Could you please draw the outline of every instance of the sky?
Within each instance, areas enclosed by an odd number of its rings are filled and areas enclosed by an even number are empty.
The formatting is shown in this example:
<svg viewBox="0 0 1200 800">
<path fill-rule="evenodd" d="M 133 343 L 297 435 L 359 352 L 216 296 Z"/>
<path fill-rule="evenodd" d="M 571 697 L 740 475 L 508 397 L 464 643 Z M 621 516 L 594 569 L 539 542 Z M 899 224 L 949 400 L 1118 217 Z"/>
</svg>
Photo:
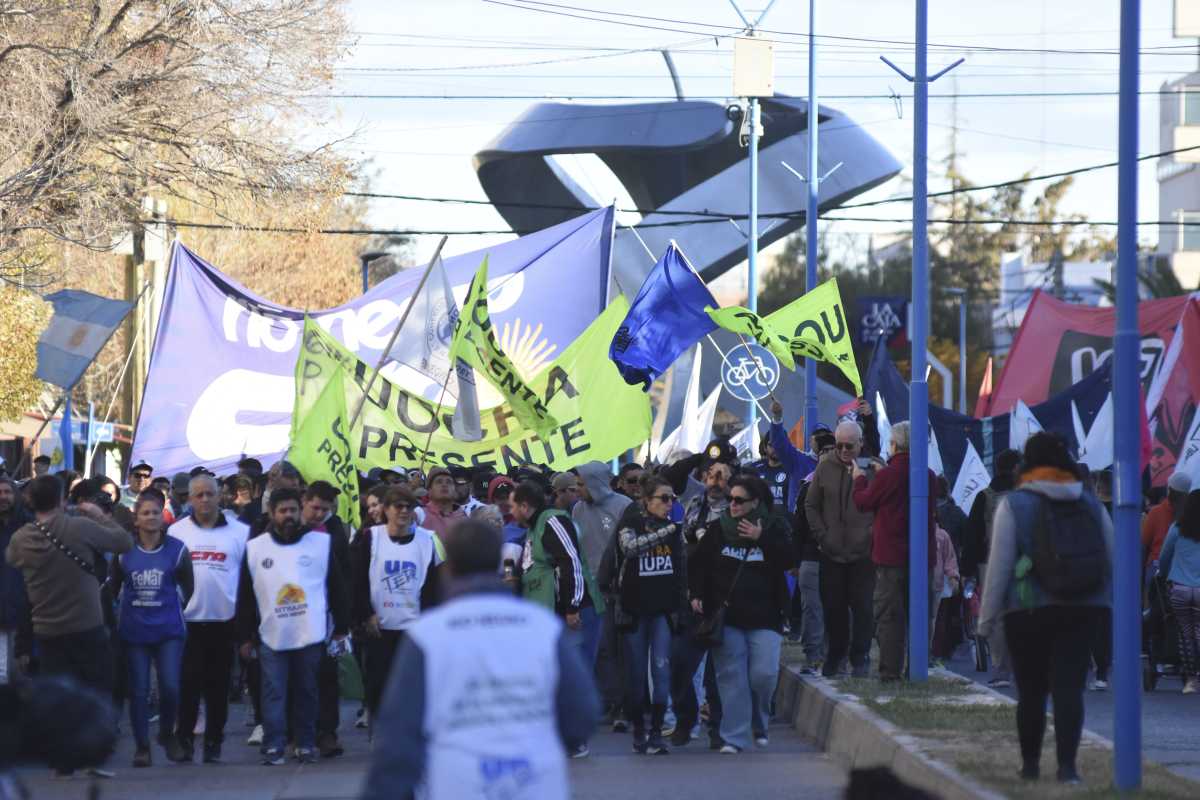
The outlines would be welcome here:
<svg viewBox="0 0 1200 800">
<path fill-rule="evenodd" d="M 671 48 L 686 96 L 724 102 L 732 91 L 733 46 L 729 38 L 742 23 L 728 0 L 556 0 L 537 4 L 523 0 L 350 0 L 351 38 L 331 91 L 335 124 L 320 133 L 349 137 L 340 150 L 363 162 L 373 192 L 484 200 L 471 159 L 534 100 L 496 96 L 617 95 L 673 100 L 673 87 L 658 48 Z M 947 156 L 954 128 L 965 175 L 976 185 L 1101 163 L 1116 159 L 1119 0 L 1073 3 L 1051 0 L 930 0 L 929 11 L 930 72 L 964 56 L 967 61 L 931 87 L 931 95 L 960 94 L 958 101 L 930 98 L 930 191 L 948 188 L 933 166 Z M 885 145 L 911 174 L 913 109 L 910 97 L 897 104 L 886 95 L 912 89 L 878 59 L 881 54 L 912 71 L 913 3 L 909 0 L 842 0 L 817 4 L 817 88 L 821 103 L 846 113 Z M 1141 89 L 1147 92 L 1198 68 L 1196 42 L 1172 38 L 1172 0 L 1143 0 Z M 375 227 L 420 230 L 502 230 L 508 227 L 491 207 L 381 199 L 370 202 L 368 222 Z M 776 92 L 806 97 L 808 4 L 805 0 L 777 0 L 762 25 L 763 36 L 776 41 Z M 1078 176 L 1062 212 L 1084 214 L 1095 220 L 1116 220 L 1116 169 Z M 1140 99 L 1140 153 L 1160 152 L 1157 95 Z M 595 161 L 568 159 L 567 168 L 600 197 L 613 196 L 612 180 Z M 1155 160 L 1139 168 L 1139 219 L 1158 219 Z M 455 235 L 448 240 L 446 253 L 467 252 L 511 236 Z M 895 231 L 900 225 L 840 222 L 831 230 L 864 240 L 871 231 Z M 907 195 L 907 185 L 897 178 L 856 200 Z M 910 217 L 911 204 L 869 209 L 887 217 Z M 419 236 L 417 259 L 430 256 L 438 236 Z M 1114 92 L 1106 96 L 1010 96 L 1050 92 Z M 750 0 L 742 8 L 752 17 L 768 0 Z M 1158 232 L 1143 227 L 1139 239 L 1153 244 Z M 389 99 L 351 98 L 363 94 L 393 96 Z M 803 206 L 803 186 L 797 185 L 797 207 Z M 623 101 L 577 100 L 584 105 Z"/>
</svg>

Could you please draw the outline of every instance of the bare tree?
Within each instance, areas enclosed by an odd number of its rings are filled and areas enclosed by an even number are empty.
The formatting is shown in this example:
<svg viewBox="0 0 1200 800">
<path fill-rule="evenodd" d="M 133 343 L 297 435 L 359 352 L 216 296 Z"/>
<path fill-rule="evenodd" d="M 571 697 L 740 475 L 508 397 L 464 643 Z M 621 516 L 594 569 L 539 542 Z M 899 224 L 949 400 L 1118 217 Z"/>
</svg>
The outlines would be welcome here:
<svg viewBox="0 0 1200 800">
<path fill-rule="evenodd" d="M 31 286 L 54 280 L 51 238 L 99 250 L 110 249 L 119 233 L 138 220 L 143 195 L 175 196 L 223 215 L 227 198 L 250 193 L 264 205 L 339 192 L 350 170 L 328 141 L 315 144 L 295 133 L 324 120 L 321 103 L 312 96 L 329 87 L 347 32 L 342 0 L 0 0 L 0 278 Z"/>
</svg>

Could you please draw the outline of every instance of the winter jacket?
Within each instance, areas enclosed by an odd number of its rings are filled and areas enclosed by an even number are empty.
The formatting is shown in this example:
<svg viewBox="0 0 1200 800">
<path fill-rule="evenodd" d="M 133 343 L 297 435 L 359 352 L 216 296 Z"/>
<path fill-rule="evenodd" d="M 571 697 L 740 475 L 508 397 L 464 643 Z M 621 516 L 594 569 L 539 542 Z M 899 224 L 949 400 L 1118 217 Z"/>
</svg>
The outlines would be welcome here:
<svg viewBox="0 0 1200 800">
<path fill-rule="evenodd" d="M 107 567 L 103 553 L 125 553 L 133 546 L 132 536 L 110 517 L 95 519 L 58 513 L 46 521 L 45 526 L 56 539 L 83 561 L 83 566 L 62 551 L 31 521 L 14 534 L 6 548 L 6 561 L 22 571 L 31 606 L 34 634 L 43 639 L 96 629 L 104 623 L 99 583 L 107 574 L 96 570 L 97 564 Z"/>
<path fill-rule="evenodd" d="M 842 464 L 832 452 L 820 459 L 804 501 L 806 518 L 814 539 L 823 555 L 833 561 L 841 563 L 853 563 L 871 557 L 872 539 L 871 527 L 872 513 L 858 509 L 852 498 L 853 482 L 850 468 Z"/>
<path fill-rule="evenodd" d="M 580 500 L 570 512 L 579 538 L 584 560 L 590 568 L 597 568 L 623 514 L 632 501 L 629 497 L 613 491 L 609 484 L 611 474 L 608 466 L 598 461 L 585 463 L 577 468 L 578 475 L 590 494 L 591 500 Z"/>
<path fill-rule="evenodd" d="M 763 525 L 763 531 L 757 542 L 738 537 L 736 544 L 729 542 L 723 534 L 721 523 L 715 522 L 700 541 L 694 556 L 688 560 L 688 585 L 690 597 L 701 599 L 705 616 L 711 614 L 729 597 L 731 602 L 726 613 L 726 624 L 746 630 L 767 629 L 781 631 L 783 622 L 790 608 L 790 597 L 785 574 L 797 564 L 789 526 L 784 518 L 777 514 L 769 514 Z M 745 566 L 739 577 L 736 572 L 744 560 Z"/>
<path fill-rule="evenodd" d="M 970 511 L 965 529 L 961 567 L 963 575 L 980 577 L 978 565 L 987 562 L 995 513 L 1001 499 L 1014 488 L 1015 482 L 1013 476 L 997 474 L 992 480 L 987 488 L 977 494 Z"/>
<path fill-rule="evenodd" d="M 624 609 L 629 613 L 649 615 L 677 613 L 684 605 L 686 600 L 686 559 L 681 526 L 666 520 L 655 519 L 645 514 L 636 502 L 627 508 L 620 521 L 613 550 L 619 572 L 619 595 Z"/>
<path fill-rule="evenodd" d="M 1143 554 L 1143 566 L 1159 559 L 1166 538 L 1175 521 L 1175 509 L 1169 497 L 1151 508 L 1144 518 L 1141 527 L 1141 543 Z"/>
<path fill-rule="evenodd" d="M 854 479 L 853 501 L 861 511 L 874 513 L 872 528 L 872 560 L 877 566 L 904 567 L 909 566 L 909 453 L 901 452 L 895 454 L 887 465 L 871 478 L 860 476 Z M 934 568 L 937 558 L 935 502 L 927 502 L 927 542 L 928 568 Z M 929 485 L 936 492 L 936 475 L 929 469 Z"/>
<path fill-rule="evenodd" d="M 1038 468 L 1022 476 L 1020 488 L 1027 491 L 1012 491 L 999 503 L 993 524 L 991 546 L 987 560 L 989 577 L 983 588 L 983 599 L 978 630 L 980 635 L 988 636 L 1001 615 L 1028 608 L 1059 605 L 1072 606 L 1112 607 L 1113 525 L 1107 513 L 1093 494 L 1085 491 L 1076 476 L 1065 471 L 1052 468 Z M 1039 496 L 1055 501 L 1083 501 L 1101 527 L 1108 555 L 1108 562 L 1103 585 L 1093 593 L 1080 597 L 1055 597 L 1042 589 L 1032 573 L 1028 578 L 1032 587 L 1032 606 L 1022 603 L 1017 589 L 1016 564 L 1023 554 L 1032 557 L 1034 537 L 1040 516 Z"/>
<path fill-rule="evenodd" d="M 23 577 L 20 570 L 6 561 L 0 561 L 0 629 L 9 630 L 19 629 L 29 624 L 30 608 Z M 28 514 L 19 506 L 14 505 L 7 516 L 0 520 L 0 552 L 5 551 L 16 532 L 30 520 Z"/>
</svg>

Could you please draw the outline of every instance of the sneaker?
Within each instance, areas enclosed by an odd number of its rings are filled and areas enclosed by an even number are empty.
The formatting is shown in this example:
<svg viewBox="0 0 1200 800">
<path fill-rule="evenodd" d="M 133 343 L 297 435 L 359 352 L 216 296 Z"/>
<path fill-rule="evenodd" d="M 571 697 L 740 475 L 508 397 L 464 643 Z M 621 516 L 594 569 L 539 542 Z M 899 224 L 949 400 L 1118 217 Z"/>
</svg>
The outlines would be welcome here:
<svg viewBox="0 0 1200 800">
<path fill-rule="evenodd" d="M 1093 691 L 1106 691 L 1109 687 L 1108 681 L 1103 679 L 1095 679 L 1089 684 L 1089 689 Z"/>
<path fill-rule="evenodd" d="M 683 747 L 690 743 L 692 736 L 691 731 L 686 728 L 678 725 L 675 730 L 670 734 L 669 741 L 672 746 L 677 747 Z"/>
<path fill-rule="evenodd" d="M 340 743 L 336 734 L 326 733 L 318 737 L 318 749 L 322 758 L 331 758 L 340 756 L 344 754 L 344 748 Z"/>
<path fill-rule="evenodd" d="M 769 743 L 769 738 L 765 735 L 755 736 L 754 742 L 755 746 L 761 748 L 766 748 Z"/>
<path fill-rule="evenodd" d="M 268 766 L 281 766 L 286 765 L 287 760 L 282 750 L 276 748 L 272 748 L 265 751 L 263 755 L 262 764 Z"/>
<path fill-rule="evenodd" d="M 203 755 L 203 763 L 220 763 L 221 759 L 221 742 L 206 742 L 204 746 Z"/>
<path fill-rule="evenodd" d="M 263 726 L 260 724 L 254 727 L 246 741 L 246 744 L 250 746 L 258 746 L 262 745 L 264 737 L 264 731 Z"/>
<path fill-rule="evenodd" d="M 206 727 L 206 720 L 205 715 L 203 712 L 198 715 L 197 721 L 194 726 L 192 732 L 193 735 L 201 735 L 205 733 Z"/>
<path fill-rule="evenodd" d="M 1074 766 L 1059 766 L 1057 774 L 1057 778 L 1058 782 L 1068 785 L 1078 785 L 1082 783 L 1082 779 L 1078 772 Z"/>
<path fill-rule="evenodd" d="M 720 749 L 720 754 L 738 754 L 741 752 L 741 748 L 731 744 L 724 744 Z"/>
<path fill-rule="evenodd" d="M 647 750 L 647 739 L 644 730 L 640 730 L 634 729 L 632 745 L 633 752 L 640 754 L 645 754 Z"/>
<path fill-rule="evenodd" d="M 718 731 L 710 730 L 709 735 L 709 750 L 720 750 L 725 744 Z"/>
<path fill-rule="evenodd" d="M 355 725 L 356 728 L 368 728 L 369 724 L 369 713 L 365 708 L 360 710 L 356 718 Z"/>
<path fill-rule="evenodd" d="M 296 759 L 301 764 L 313 764 L 317 763 L 318 757 L 317 751 L 311 748 L 296 748 Z"/>
<path fill-rule="evenodd" d="M 799 674 L 805 676 L 814 676 L 818 674 L 817 670 L 814 666 L 808 665 L 802 666 L 799 671 Z"/>
<path fill-rule="evenodd" d="M 992 678 L 987 683 L 987 687 L 994 689 L 1006 689 L 1011 687 L 1011 681 L 1004 678 Z"/>
<path fill-rule="evenodd" d="M 1021 780 L 1030 781 L 1037 781 L 1040 777 L 1040 768 L 1036 761 L 1031 763 L 1023 763 L 1021 770 L 1019 772 L 1019 776 Z"/>
<path fill-rule="evenodd" d="M 152 763 L 151 753 L 148 747 L 138 747 L 134 755 L 132 761 L 133 768 L 143 768 L 150 767 Z"/>
<path fill-rule="evenodd" d="M 1190 678 L 1186 680 L 1182 689 L 1182 694 L 1195 694 L 1200 688 L 1196 678 Z"/>
<path fill-rule="evenodd" d="M 645 751 L 647 755 L 664 755 L 669 753 L 661 733 L 656 731 L 651 731 L 650 735 L 647 741 Z"/>
<path fill-rule="evenodd" d="M 613 733 L 624 733 L 629 731 L 629 723 L 624 718 L 618 717 L 613 719 L 611 729 Z"/>
<path fill-rule="evenodd" d="M 168 734 L 162 741 L 166 756 L 168 760 L 176 763 L 190 760 L 189 755 L 180 743 L 178 737 L 173 734 Z"/>
<path fill-rule="evenodd" d="M 155 713 L 148 717 L 147 723 L 151 725 L 159 723 L 159 714 Z"/>
<path fill-rule="evenodd" d="M 569 757 L 572 759 L 581 759 L 586 758 L 591 754 L 587 744 L 585 743 L 577 746 L 569 751 Z"/>
<path fill-rule="evenodd" d="M 116 772 L 111 770 L 95 767 L 85 769 L 85 774 L 91 777 L 96 778 L 111 779 L 116 777 Z"/>
</svg>

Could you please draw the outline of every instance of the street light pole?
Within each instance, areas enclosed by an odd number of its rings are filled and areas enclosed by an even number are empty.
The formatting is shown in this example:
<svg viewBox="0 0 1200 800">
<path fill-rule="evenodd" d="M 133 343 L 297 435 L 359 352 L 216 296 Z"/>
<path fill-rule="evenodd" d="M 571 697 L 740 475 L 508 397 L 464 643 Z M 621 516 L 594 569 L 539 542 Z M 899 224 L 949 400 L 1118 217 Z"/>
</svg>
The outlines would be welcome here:
<svg viewBox="0 0 1200 800">
<path fill-rule="evenodd" d="M 815 10 L 817 0 L 810 0 L 809 5 L 808 80 L 808 105 L 807 109 L 808 149 L 806 228 L 806 291 L 812 291 L 817 287 L 819 181 L 818 176 L 819 164 L 818 160 L 819 150 L 818 132 L 819 120 L 816 86 Z M 805 442 L 810 441 L 818 420 L 818 409 L 816 363 L 813 359 L 807 359 L 805 365 Z"/>
<path fill-rule="evenodd" d="M 959 288 L 949 288 L 945 290 L 947 294 L 958 297 L 959 301 L 959 400 L 959 413 L 967 415 L 967 395 L 966 391 L 967 377 L 966 321 L 966 290 Z"/>
<path fill-rule="evenodd" d="M 1139 76 L 1140 0 L 1122 0 L 1120 34 L 1118 166 L 1118 250 L 1116 292 L 1116 325 L 1113 354 L 1113 372 L 1115 493 L 1114 514 L 1115 544 L 1113 572 L 1114 784 L 1119 791 L 1134 791 L 1142 784 L 1141 753 L 1142 746 L 1140 670 L 1141 624 L 1139 536 L 1141 455 L 1140 450 L 1140 342 L 1138 318 L 1137 263 L 1138 92 Z"/>
</svg>

